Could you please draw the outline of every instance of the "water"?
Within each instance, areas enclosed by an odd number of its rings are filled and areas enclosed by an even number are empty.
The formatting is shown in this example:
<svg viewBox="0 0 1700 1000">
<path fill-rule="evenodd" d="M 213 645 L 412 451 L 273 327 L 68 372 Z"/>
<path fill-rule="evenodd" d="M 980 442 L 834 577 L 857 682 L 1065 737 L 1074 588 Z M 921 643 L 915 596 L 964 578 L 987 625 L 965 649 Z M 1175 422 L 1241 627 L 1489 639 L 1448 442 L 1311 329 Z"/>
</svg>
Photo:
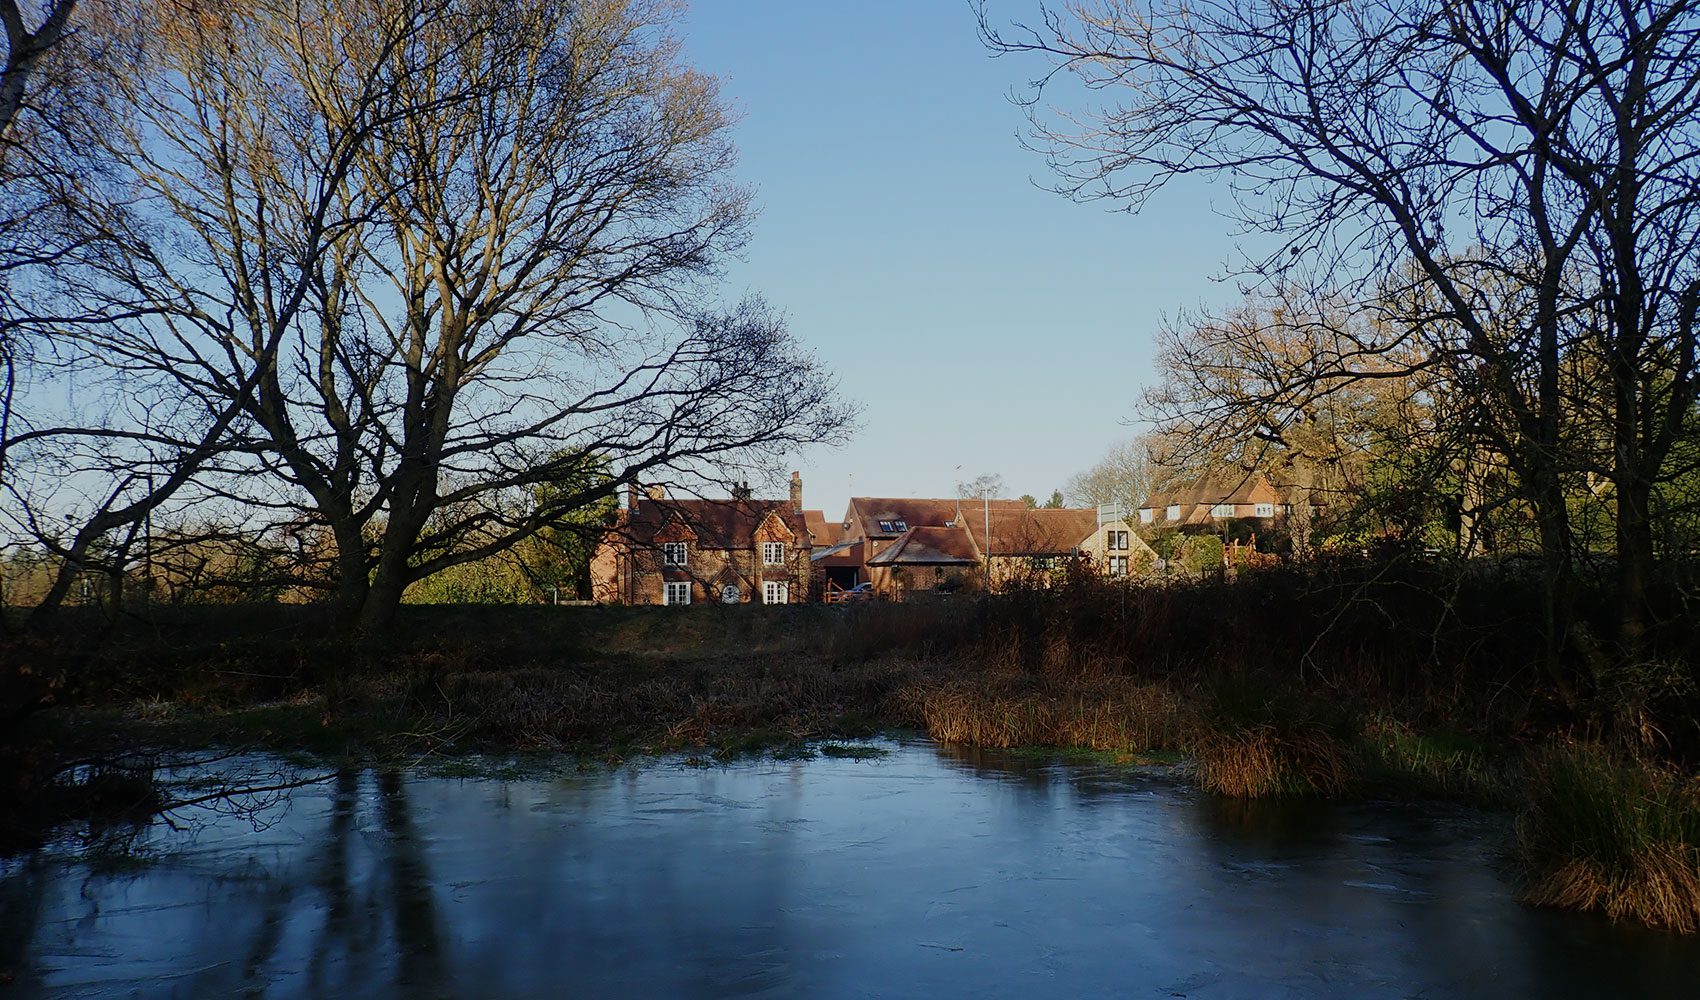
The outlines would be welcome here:
<svg viewBox="0 0 1700 1000">
<path fill-rule="evenodd" d="M 670 763 L 499 780 L 347 772 L 266 812 L 261 831 L 241 817 L 217 817 L 191 831 L 149 830 L 140 865 L 49 852 L 0 864 L 1 997 L 951 997 L 1693 997 L 1700 978 L 1700 942 L 1516 905 L 1505 874 L 1503 820 L 1437 805 L 1247 806 L 1110 768 L 1061 765 L 904 742 L 881 760 L 764 761 L 703 770 Z"/>
</svg>

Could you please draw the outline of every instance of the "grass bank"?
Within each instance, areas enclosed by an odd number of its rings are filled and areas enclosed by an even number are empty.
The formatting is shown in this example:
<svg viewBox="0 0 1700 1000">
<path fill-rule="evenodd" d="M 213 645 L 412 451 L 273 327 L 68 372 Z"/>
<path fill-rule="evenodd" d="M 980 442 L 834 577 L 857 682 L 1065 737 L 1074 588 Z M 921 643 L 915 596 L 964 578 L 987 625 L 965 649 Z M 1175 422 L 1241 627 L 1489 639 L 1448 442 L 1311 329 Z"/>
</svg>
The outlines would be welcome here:
<svg viewBox="0 0 1700 1000">
<path fill-rule="evenodd" d="M 1538 644 L 1539 602 L 1515 579 L 1414 580 L 1360 572 L 1138 589 L 1085 580 L 1057 590 L 938 605 L 762 608 L 406 608 L 395 641 L 379 652 L 327 641 L 328 624 L 317 609 L 268 607 L 165 610 L 92 641 L 86 624 L 33 651 L 32 683 L 75 711 L 37 713 L 38 747 L 143 746 L 248 746 L 401 761 L 478 750 L 562 750 L 601 760 L 679 751 L 701 761 L 755 752 L 798 754 L 804 743 L 853 739 L 886 728 L 918 729 L 941 741 L 985 747 L 1051 747 L 1126 760 L 1178 760 L 1203 788 L 1232 797 L 1443 796 L 1516 811 L 1527 899 L 1688 932 L 1700 929 L 1694 719 L 1684 650 L 1664 650 L 1659 671 L 1578 664 L 1568 693 L 1530 659 Z"/>
</svg>

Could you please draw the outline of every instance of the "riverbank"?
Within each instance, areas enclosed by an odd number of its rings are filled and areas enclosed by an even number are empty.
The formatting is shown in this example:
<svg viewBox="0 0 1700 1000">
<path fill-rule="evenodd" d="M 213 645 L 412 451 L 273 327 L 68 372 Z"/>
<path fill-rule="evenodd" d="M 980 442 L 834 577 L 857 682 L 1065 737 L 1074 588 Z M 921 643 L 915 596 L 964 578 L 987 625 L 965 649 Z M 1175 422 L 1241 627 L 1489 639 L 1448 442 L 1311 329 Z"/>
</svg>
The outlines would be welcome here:
<svg viewBox="0 0 1700 1000">
<path fill-rule="evenodd" d="M 1700 786 L 1681 752 L 1685 733 L 1657 745 L 1600 722 L 1625 715 L 1620 707 L 1570 711 L 1531 667 L 1504 652 L 1528 637 L 1520 606 L 1496 623 L 1458 615 L 1446 631 L 1413 610 L 1379 603 L 1366 619 L 1351 610 L 1301 625 L 1315 594 L 1240 586 L 1137 591 L 1097 588 L 940 605 L 759 608 L 409 608 L 395 642 L 381 653 L 332 642 L 317 610 L 268 607 L 168 611 L 81 648 L 69 641 L 44 651 L 40 676 L 62 676 L 63 708 L 37 713 L 30 725 L 64 759 L 97 759 L 103 752 L 222 746 L 392 764 L 490 751 L 561 751 L 599 762 L 675 752 L 706 762 L 753 754 L 800 755 L 812 741 L 857 739 L 883 730 L 917 730 L 942 743 L 992 748 L 1055 747 L 1135 760 L 1179 761 L 1202 788 L 1233 798 L 1441 797 L 1516 812 L 1529 901 L 1586 910 L 1688 933 L 1700 928 Z M 1643 698 L 1636 719 L 1669 730 L 1670 705 Z M 1410 641 L 1427 628 L 1427 646 Z"/>
</svg>

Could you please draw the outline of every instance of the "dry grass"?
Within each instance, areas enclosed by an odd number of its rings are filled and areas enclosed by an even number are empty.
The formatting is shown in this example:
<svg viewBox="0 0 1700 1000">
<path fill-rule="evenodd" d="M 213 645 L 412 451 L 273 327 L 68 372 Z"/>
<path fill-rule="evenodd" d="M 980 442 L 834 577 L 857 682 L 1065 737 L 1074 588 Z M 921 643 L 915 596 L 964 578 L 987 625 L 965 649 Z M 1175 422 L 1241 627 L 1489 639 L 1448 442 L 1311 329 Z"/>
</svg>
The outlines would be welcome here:
<svg viewBox="0 0 1700 1000">
<path fill-rule="evenodd" d="M 1204 731 L 1193 744 L 1200 784 L 1208 790 L 1231 797 L 1256 798 L 1278 795 L 1316 796 L 1337 799 L 1348 791 L 1357 777 L 1349 752 L 1321 727 L 1261 724 L 1224 731 Z"/>
<path fill-rule="evenodd" d="M 425 708 L 445 719 L 460 719 L 479 740 L 528 747 L 591 746 L 621 744 L 650 749 L 710 745 L 759 736 L 769 742 L 837 735 L 861 735 L 892 691 L 926 673 L 917 663 L 888 659 L 847 667 L 834 667 L 817 661 L 708 659 L 670 663 L 665 670 L 632 666 L 538 667 L 453 673 L 442 679 Z"/>
<path fill-rule="evenodd" d="M 1182 698 L 1166 685 L 1138 683 L 1115 677 L 1073 681 L 991 674 L 971 678 L 959 678 L 905 687 L 897 695 L 903 714 L 922 725 L 932 738 L 944 742 L 995 748 L 1046 746 L 1133 752 L 1180 748 L 1191 716 Z"/>
</svg>

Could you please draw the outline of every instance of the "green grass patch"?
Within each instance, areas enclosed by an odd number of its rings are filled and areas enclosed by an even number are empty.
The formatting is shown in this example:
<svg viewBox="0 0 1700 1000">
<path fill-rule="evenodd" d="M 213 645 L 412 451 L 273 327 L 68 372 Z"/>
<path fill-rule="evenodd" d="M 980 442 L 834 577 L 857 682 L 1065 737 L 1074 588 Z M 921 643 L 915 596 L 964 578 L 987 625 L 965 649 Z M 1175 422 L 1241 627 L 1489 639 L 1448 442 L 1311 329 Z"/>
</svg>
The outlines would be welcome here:
<svg viewBox="0 0 1700 1000">
<path fill-rule="evenodd" d="M 886 748 L 865 744 L 827 743 L 819 746 L 819 752 L 827 758 L 862 760 L 884 758 L 892 752 Z"/>
</svg>

